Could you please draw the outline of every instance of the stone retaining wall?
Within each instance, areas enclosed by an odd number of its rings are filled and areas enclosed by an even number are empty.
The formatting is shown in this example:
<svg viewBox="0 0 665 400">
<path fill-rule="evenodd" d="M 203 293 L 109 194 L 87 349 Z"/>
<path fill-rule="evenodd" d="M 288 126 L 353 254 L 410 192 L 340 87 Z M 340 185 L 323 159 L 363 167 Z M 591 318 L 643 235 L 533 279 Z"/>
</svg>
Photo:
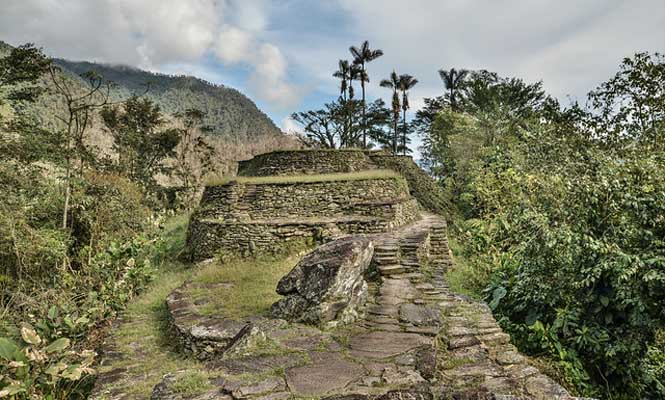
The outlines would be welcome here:
<svg viewBox="0 0 665 400">
<path fill-rule="evenodd" d="M 206 187 L 199 208 L 195 215 L 194 219 L 215 219 L 231 221 L 283 218 L 324 217 L 359 215 L 383 217 L 391 217 L 391 210 L 395 204 L 406 201 L 409 197 L 409 186 L 403 178 L 390 177 L 381 179 L 349 180 L 318 182 L 270 183 L 255 184 L 233 181 L 224 185 L 210 186 Z"/>
<path fill-rule="evenodd" d="M 373 233 L 385 232 L 406 224 L 418 218 L 419 206 L 415 199 L 406 199 L 405 201 L 376 207 L 368 208 L 367 212 L 380 215 L 365 215 L 345 216 L 334 218 L 321 218 L 256 220 L 243 222 L 202 219 L 191 219 L 188 239 L 188 245 L 191 250 L 192 259 L 196 261 L 212 257 L 218 254 L 252 254 L 258 252 L 272 252 L 299 241 L 311 241 L 320 243 L 335 235 L 344 234 Z"/>
<path fill-rule="evenodd" d="M 360 150 L 296 150 L 292 151 L 279 151 L 258 155 L 251 159 L 239 163 L 238 175 L 245 176 L 260 176 L 283 175 L 341 173 L 367 170 L 376 168 L 368 157 Z"/>
</svg>

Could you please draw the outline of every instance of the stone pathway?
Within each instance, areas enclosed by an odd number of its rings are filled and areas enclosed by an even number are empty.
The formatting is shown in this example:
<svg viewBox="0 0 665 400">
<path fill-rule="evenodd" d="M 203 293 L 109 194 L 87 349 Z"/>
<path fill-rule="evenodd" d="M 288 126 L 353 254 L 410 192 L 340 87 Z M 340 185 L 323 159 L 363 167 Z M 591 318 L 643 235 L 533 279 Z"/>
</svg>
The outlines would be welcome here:
<svg viewBox="0 0 665 400">
<path fill-rule="evenodd" d="M 444 279 L 445 270 L 451 262 L 448 249 L 444 222 L 436 216 L 426 214 L 422 219 L 395 233 L 373 236 L 375 276 L 368 280 L 369 296 L 362 319 L 344 327 L 328 330 L 266 318 L 251 318 L 233 325 L 234 333 L 229 334 L 228 323 L 206 319 L 206 325 L 219 327 L 224 333 L 224 343 L 214 347 L 201 358 L 212 375 L 210 386 L 203 393 L 183 395 L 178 389 L 178 381 L 187 371 L 176 371 L 166 376 L 153 392 L 152 399 L 265 399 L 309 398 L 350 399 L 572 399 L 564 389 L 532 366 L 509 342 L 509 336 L 502 332 L 485 304 L 451 293 Z M 182 321 L 200 321 L 187 307 L 187 302 L 176 290 L 169 298 L 177 320 L 179 315 Z M 96 393 L 103 393 L 104 387 L 98 387 Z M 191 332 L 191 325 L 184 330 Z"/>
</svg>

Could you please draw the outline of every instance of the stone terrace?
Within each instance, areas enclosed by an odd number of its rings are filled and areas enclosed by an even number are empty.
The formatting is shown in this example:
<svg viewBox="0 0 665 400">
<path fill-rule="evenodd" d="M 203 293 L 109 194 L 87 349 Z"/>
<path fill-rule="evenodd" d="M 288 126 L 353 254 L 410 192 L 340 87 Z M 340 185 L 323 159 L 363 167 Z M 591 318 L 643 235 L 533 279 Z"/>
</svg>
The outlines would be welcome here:
<svg viewBox="0 0 665 400">
<path fill-rule="evenodd" d="M 337 174 L 332 176 L 321 175 L 321 181 L 311 177 L 295 177 L 273 181 L 257 179 L 235 180 L 219 185 L 206 186 L 199 208 L 192 216 L 188 241 L 195 261 L 211 257 L 220 251 L 230 253 L 251 253 L 258 251 L 275 250 L 289 241 L 304 240 L 325 241 L 327 236 L 342 233 L 374 233 L 388 231 L 414 220 L 418 214 L 418 202 L 409 195 L 409 187 L 405 179 L 391 171 L 374 171 L 370 173 Z"/>
</svg>

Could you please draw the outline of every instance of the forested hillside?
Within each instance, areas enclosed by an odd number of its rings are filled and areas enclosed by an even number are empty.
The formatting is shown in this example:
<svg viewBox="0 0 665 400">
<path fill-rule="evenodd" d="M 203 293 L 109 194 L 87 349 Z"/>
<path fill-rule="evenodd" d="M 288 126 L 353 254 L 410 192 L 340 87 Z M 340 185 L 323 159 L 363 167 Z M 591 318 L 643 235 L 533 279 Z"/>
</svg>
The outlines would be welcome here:
<svg viewBox="0 0 665 400">
<path fill-rule="evenodd" d="M 213 84 L 191 76 L 174 76 L 152 73 L 128 66 L 101 64 L 86 62 L 75 62 L 56 58 L 55 63 L 71 74 L 78 76 L 92 70 L 117 85 L 113 90 L 113 98 L 118 99 L 126 98 L 133 93 L 141 93 L 147 89 L 146 96 L 159 105 L 163 112 L 171 114 L 190 108 L 197 108 L 205 113 L 203 124 L 211 128 L 211 134 L 226 136 L 258 136 L 266 134 L 277 134 L 281 132 L 270 119 L 247 97 L 235 89 Z"/>
<path fill-rule="evenodd" d="M 183 75 L 173 76 L 148 72 L 133 67 L 85 62 L 77 62 L 61 59 L 54 59 L 54 63 L 62 68 L 62 72 L 80 81 L 81 75 L 93 71 L 100 75 L 103 79 L 112 82 L 111 99 L 117 101 L 127 98 L 133 94 L 142 94 L 153 101 L 167 114 L 173 114 L 192 108 L 200 110 L 205 114 L 203 124 L 210 128 L 209 134 L 231 137 L 255 136 L 280 134 L 281 132 L 267 115 L 257 108 L 253 101 L 235 89 L 210 83 L 198 78 Z M 48 123 L 53 120 L 54 112 L 53 105 L 59 103 L 58 98 L 47 92 L 32 107 L 42 121 Z M 7 55 L 12 47 L 0 40 L 0 56 Z M 48 80 L 44 79 L 44 84 L 48 86 Z"/>
</svg>

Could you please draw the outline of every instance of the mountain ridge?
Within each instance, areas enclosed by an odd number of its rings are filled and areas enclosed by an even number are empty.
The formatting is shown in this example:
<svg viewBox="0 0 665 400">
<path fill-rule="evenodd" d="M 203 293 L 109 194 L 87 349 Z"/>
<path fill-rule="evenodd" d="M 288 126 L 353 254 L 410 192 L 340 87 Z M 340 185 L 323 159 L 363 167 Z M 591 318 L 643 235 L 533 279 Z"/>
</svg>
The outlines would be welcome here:
<svg viewBox="0 0 665 400">
<path fill-rule="evenodd" d="M 54 57 L 53 61 L 67 75 L 80 81 L 83 73 L 94 71 L 104 79 L 115 84 L 110 93 L 112 101 L 124 100 L 134 94 L 142 94 L 157 104 L 165 114 L 171 115 L 192 108 L 199 109 L 205 113 L 204 124 L 211 128 L 210 135 L 233 138 L 254 137 L 264 135 L 282 135 L 283 133 L 264 111 L 258 108 L 255 102 L 239 90 L 226 85 L 213 83 L 197 77 L 188 75 L 172 75 L 144 70 L 137 67 L 123 64 L 103 63 L 87 61 L 74 61 Z M 53 114 L 51 108 L 58 107 L 58 101 L 47 93 L 45 97 L 34 110 L 38 116 Z M 14 46 L 0 40 L 0 56 L 8 54 Z M 48 87 L 48 80 L 43 79 L 42 83 Z"/>
<path fill-rule="evenodd" d="M 146 71 L 136 67 L 120 64 L 97 63 L 86 61 L 74 61 L 57 58 L 53 61 L 69 74 L 77 76 L 92 70 L 116 85 L 112 90 L 112 98 L 117 99 L 126 98 L 134 93 L 141 93 L 147 89 L 145 96 L 154 101 L 165 113 L 172 114 L 190 108 L 198 108 L 206 113 L 204 123 L 212 128 L 212 134 L 226 136 L 252 136 L 266 134 L 278 134 L 282 132 L 267 115 L 257 107 L 251 99 L 238 90 L 222 84 L 215 84 L 194 76 L 184 75 L 171 75 Z"/>
</svg>

